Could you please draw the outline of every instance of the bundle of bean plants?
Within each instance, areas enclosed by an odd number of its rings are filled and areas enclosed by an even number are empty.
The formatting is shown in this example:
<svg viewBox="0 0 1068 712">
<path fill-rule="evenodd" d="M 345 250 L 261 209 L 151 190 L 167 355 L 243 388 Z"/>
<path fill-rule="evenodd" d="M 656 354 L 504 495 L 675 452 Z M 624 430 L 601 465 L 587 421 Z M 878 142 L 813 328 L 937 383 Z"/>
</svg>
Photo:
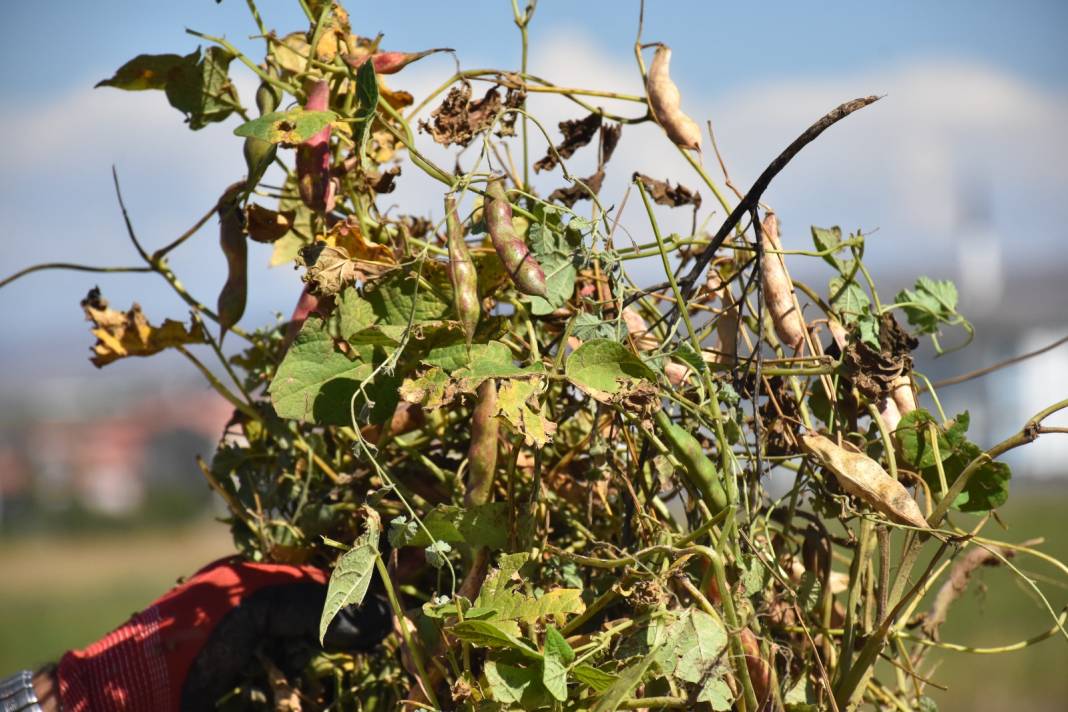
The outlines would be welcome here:
<svg viewBox="0 0 1068 712">
<path fill-rule="evenodd" d="M 866 234 L 819 227 L 787 232 L 763 194 L 779 172 L 817 138 L 833 148 L 836 122 L 863 122 L 876 96 L 848 100 L 767 153 L 768 165 L 751 186 L 733 187 L 707 125 L 694 120 L 670 75 L 671 48 L 637 34 L 633 70 L 644 91 L 632 95 L 527 73 L 528 31 L 536 7 L 513 5 L 518 67 L 464 70 L 462 51 L 393 51 L 338 3 L 300 0 L 308 26 L 286 34 L 268 28 L 269 8 L 250 5 L 249 25 L 266 54 L 248 57 L 224 38 L 193 32 L 204 44 L 193 54 L 140 54 L 100 85 L 160 92 L 194 130 L 236 116 L 233 144 L 248 164 L 191 231 L 149 247 L 126 217 L 127 234 L 143 263 L 134 267 L 40 265 L 107 272 L 155 272 L 190 308 L 169 318 L 110 306 L 99 288 L 84 298 L 96 366 L 176 349 L 234 409 L 213 456 L 189 465 L 224 501 L 236 550 L 252 560 L 312 564 L 333 570 L 320 626 L 369 595 L 386 595 L 394 612 L 393 632 L 371 653 L 325 650 L 287 677 L 268 664 L 250 666 L 220 709 L 451 710 L 932 710 L 940 656 L 999 651 L 941 639 L 939 630 L 976 567 L 1003 565 L 1050 615 L 1047 631 L 1024 631 L 1002 649 L 1068 639 L 1059 610 L 1013 561 L 1047 555 L 1027 542 L 999 541 L 990 526 L 1009 494 L 1010 469 L 998 458 L 1050 430 L 1043 422 L 1068 400 L 1044 408 L 1000 444 L 970 441 L 968 413 L 947 413 L 910 353 L 925 339 L 939 355 L 971 338 L 952 283 L 924 276 L 896 295 L 881 293 L 864 258 Z M 693 169 L 674 177 L 633 173 L 620 196 L 600 192 L 617 146 L 640 125 Z M 188 291 L 170 265 L 171 253 L 205 238 L 215 221 L 228 276 L 214 303 Z M 248 261 L 266 262 L 294 265 L 292 318 L 256 328 L 242 320 L 248 293 L 269 287 Z M 412 174 L 426 174 L 440 190 L 433 204 L 393 205 L 391 191 Z M 403 90 L 405 68 L 440 69 L 438 88 L 418 98 Z M 547 126 L 534 111 L 545 95 L 566 99 L 573 118 Z M 230 70 L 254 73 L 256 95 L 239 96 Z M 593 175 L 576 176 L 567 165 L 574 154 L 596 158 Z M 829 278 L 810 285 L 789 277 L 798 263 Z M 534 172 L 560 185 L 546 196 L 531 186 Z M 627 266 L 641 263 L 661 272 L 637 283 Z M 448 166 L 426 155 L 435 142 L 454 154 Z M 667 220 L 694 226 L 687 235 L 660 229 Z"/>
</svg>

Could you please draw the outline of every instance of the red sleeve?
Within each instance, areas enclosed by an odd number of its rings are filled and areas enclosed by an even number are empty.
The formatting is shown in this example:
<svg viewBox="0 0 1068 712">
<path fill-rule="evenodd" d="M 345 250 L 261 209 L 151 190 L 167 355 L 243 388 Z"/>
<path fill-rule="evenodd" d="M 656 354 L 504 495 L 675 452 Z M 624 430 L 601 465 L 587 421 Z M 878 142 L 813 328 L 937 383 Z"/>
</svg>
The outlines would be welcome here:
<svg viewBox="0 0 1068 712">
<path fill-rule="evenodd" d="M 233 557 L 211 563 L 100 640 L 81 650 L 65 653 L 57 670 L 63 712 L 166 712 L 179 710 L 182 685 L 192 664 L 220 620 L 250 594 L 266 586 L 305 581 L 326 583 L 327 573 L 317 568 L 244 562 Z"/>
</svg>

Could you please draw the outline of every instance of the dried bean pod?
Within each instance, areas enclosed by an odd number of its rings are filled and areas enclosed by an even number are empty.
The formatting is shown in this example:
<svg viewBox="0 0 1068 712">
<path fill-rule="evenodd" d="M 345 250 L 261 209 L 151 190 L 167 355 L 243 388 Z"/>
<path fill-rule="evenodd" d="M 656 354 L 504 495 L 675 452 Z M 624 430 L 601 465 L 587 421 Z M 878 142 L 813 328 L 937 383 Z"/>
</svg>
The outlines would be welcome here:
<svg viewBox="0 0 1068 712">
<path fill-rule="evenodd" d="M 768 212 L 761 224 L 762 242 L 765 253 L 761 261 L 761 274 L 764 299 L 771 317 L 776 333 L 785 346 L 796 351 L 800 348 L 804 340 L 805 326 L 787 269 L 782 254 L 769 252 L 771 250 L 781 251 L 777 218 L 774 213 Z"/>
<path fill-rule="evenodd" d="M 671 51 L 666 45 L 659 45 L 655 53 L 646 78 L 646 89 L 650 108 L 656 121 L 663 127 L 670 140 L 678 146 L 688 149 L 701 150 L 701 131 L 697 123 L 681 110 L 681 93 L 670 77 L 669 70 Z"/>
<path fill-rule="evenodd" d="M 247 298 L 247 263 L 248 253 L 242 213 L 237 204 L 237 198 L 244 186 L 239 182 L 228 188 L 217 205 L 216 209 L 220 222 L 220 246 L 227 261 L 228 277 L 218 297 L 217 306 L 217 314 L 221 329 L 220 340 L 224 337 L 225 333 L 239 321 L 245 309 Z"/>
<path fill-rule="evenodd" d="M 902 416 L 917 409 L 915 393 L 913 389 L 911 376 L 906 375 L 902 375 L 891 384 L 893 400 Z"/>
<path fill-rule="evenodd" d="M 488 182 L 487 191 L 488 199 L 484 207 L 484 217 L 493 245 L 505 269 L 520 292 L 534 296 L 547 297 L 547 289 L 544 271 L 538 262 L 530 253 L 525 241 L 516 233 L 512 224 L 512 208 L 505 193 L 502 179 L 496 178 Z"/>
<path fill-rule="evenodd" d="M 805 450 L 814 455 L 825 468 L 833 473 L 842 489 L 895 521 L 923 529 L 928 526 L 917 504 L 902 484 L 892 477 L 874 460 L 863 454 L 846 450 L 827 438 L 816 433 L 809 432 L 802 434 L 802 444 Z"/>
<path fill-rule="evenodd" d="M 467 482 L 464 503 L 467 508 L 490 502 L 497 462 L 499 421 L 496 416 L 497 410 L 497 391 L 494 379 L 487 379 L 478 387 L 477 400 L 472 414 L 471 429 L 471 441 L 468 453 L 468 463 Z"/>
<path fill-rule="evenodd" d="M 328 125 L 299 145 L 296 154 L 296 167 L 299 193 L 304 203 L 313 210 L 320 212 L 329 212 L 333 207 L 336 188 L 330 177 L 330 150 L 329 141 L 332 128 Z M 329 101 L 329 86 L 326 80 L 314 80 L 307 85 L 307 98 L 304 108 L 309 111 L 324 111 L 328 109 Z"/>
<path fill-rule="evenodd" d="M 692 486 L 699 491 L 708 508 L 714 515 L 726 508 L 728 503 L 719 472 L 712 460 L 705 454 L 700 443 L 696 438 L 681 427 L 672 422 L 664 410 L 657 412 L 655 418 L 661 434 L 667 445 L 683 467 L 685 475 Z"/>
<path fill-rule="evenodd" d="M 469 347 L 481 314 L 480 300 L 478 296 L 477 273 L 469 251 L 463 236 L 463 229 L 457 213 L 455 196 L 449 195 L 445 200 L 447 231 L 447 244 L 449 255 L 449 274 L 453 289 L 453 298 L 455 311 L 464 331 Z"/>
</svg>

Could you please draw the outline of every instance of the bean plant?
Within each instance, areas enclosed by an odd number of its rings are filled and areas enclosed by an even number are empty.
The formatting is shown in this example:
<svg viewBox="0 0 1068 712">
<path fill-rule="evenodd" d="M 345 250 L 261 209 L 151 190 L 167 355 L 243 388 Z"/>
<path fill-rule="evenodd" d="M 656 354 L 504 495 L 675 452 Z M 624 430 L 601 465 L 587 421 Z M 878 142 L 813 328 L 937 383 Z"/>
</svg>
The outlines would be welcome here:
<svg viewBox="0 0 1068 712">
<path fill-rule="evenodd" d="M 1013 559 L 1049 556 L 1029 543 L 998 541 L 987 530 L 1009 494 L 1010 469 L 998 458 L 1050 430 L 1043 421 L 1068 401 L 1046 407 L 1000 444 L 977 444 L 968 438 L 969 413 L 948 414 L 910 354 L 925 337 L 938 354 L 971 338 L 951 282 L 924 277 L 897 295 L 880 294 L 865 255 L 866 234 L 831 227 L 786 235 L 762 194 L 784 165 L 837 121 L 861 122 L 874 96 L 845 102 L 800 132 L 745 193 L 735 189 L 710 135 L 690 116 L 670 74 L 671 49 L 638 36 L 633 50 L 644 93 L 632 95 L 527 73 L 528 29 L 536 8 L 512 3 L 522 59 L 518 67 L 462 70 L 462 53 L 388 51 L 336 2 L 299 0 L 309 25 L 283 36 L 247 1 L 264 56 L 248 57 L 223 38 L 190 30 L 205 46 L 192 54 L 140 54 L 99 84 L 123 90 L 160 90 L 193 130 L 238 116 L 232 150 L 243 150 L 247 166 L 193 229 L 153 250 L 125 223 L 142 265 L 116 268 L 53 264 L 29 268 L 6 281 L 43 268 L 156 273 L 189 305 L 188 321 L 113 309 L 97 288 L 81 303 L 93 331 L 95 365 L 174 349 L 234 408 L 214 455 L 195 464 L 226 506 L 235 548 L 252 560 L 315 564 L 333 570 L 320 626 L 374 588 L 385 591 L 396 616 L 394 631 L 373 654 L 320 651 L 307 667 L 287 674 L 258 660 L 219 704 L 221 709 L 305 709 L 593 710 L 642 709 L 766 710 L 937 709 L 926 691 L 938 683 L 938 655 L 1004 652 L 1067 635 L 1064 616 Z M 1050 614 L 1049 629 L 986 650 L 940 639 L 940 626 L 979 565 L 1007 566 Z M 693 173 L 668 180 L 636 172 L 622 197 L 600 192 L 616 145 L 642 123 L 657 125 L 663 151 L 684 156 Z M 213 306 L 187 291 L 168 261 L 216 216 L 228 278 Z M 269 254 L 272 265 L 297 265 L 292 319 L 256 328 L 243 319 L 247 294 L 260 286 L 248 259 Z M 439 202 L 389 209 L 389 192 L 412 171 L 440 184 Z M 526 107 L 538 93 L 566 97 L 575 115 L 555 132 Z M 406 65 L 443 69 L 440 86 L 418 100 L 402 89 Z M 825 286 L 792 279 L 787 268 L 802 260 L 825 264 L 831 276 Z M 693 212 L 691 234 L 664 233 L 659 222 L 669 210 Z M 260 81 L 255 97 L 240 97 L 229 72 L 242 66 Z M 663 270 L 657 282 L 638 284 L 627 271 L 639 259 Z M 595 174 L 577 177 L 567 163 L 579 151 L 597 155 Z M 531 171 L 558 176 L 560 188 L 543 197 L 531 185 Z M 424 153 L 431 141 L 457 150 L 453 165 L 439 165 Z M 624 211 L 643 217 L 646 227 L 625 236 L 616 228 Z M 632 109 L 617 115 L 598 106 L 603 99 Z"/>
</svg>

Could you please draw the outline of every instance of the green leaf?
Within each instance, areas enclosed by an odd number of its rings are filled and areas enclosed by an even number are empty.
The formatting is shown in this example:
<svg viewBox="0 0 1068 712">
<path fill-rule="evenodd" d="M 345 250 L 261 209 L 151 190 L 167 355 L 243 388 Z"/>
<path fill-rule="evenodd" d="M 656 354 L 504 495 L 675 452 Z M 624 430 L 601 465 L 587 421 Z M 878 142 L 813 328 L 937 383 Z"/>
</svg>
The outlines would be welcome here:
<svg viewBox="0 0 1068 712">
<path fill-rule="evenodd" d="M 465 620 L 451 627 L 451 633 L 459 639 L 480 647 L 495 649 L 515 651 L 532 660 L 541 661 L 544 656 L 496 622 L 485 620 Z"/>
<path fill-rule="evenodd" d="M 577 314 L 573 320 L 572 335 L 584 342 L 597 339 L 615 340 L 616 330 L 612 323 L 604 321 L 589 313 L 584 311 Z"/>
<path fill-rule="evenodd" d="M 937 332 L 941 322 L 951 321 L 957 316 L 956 307 L 958 295 L 955 285 L 947 280 L 933 280 L 927 277 L 920 277 L 916 282 L 913 290 L 902 290 L 895 299 L 896 304 L 906 304 L 902 308 L 910 324 L 923 333 L 933 334 Z"/>
<path fill-rule="evenodd" d="M 620 704 L 631 695 L 632 691 L 640 684 L 656 658 L 659 648 L 654 648 L 639 661 L 623 670 L 615 681 L 598 699 L 595 705 L 591 708 L 591 712 L 613 712 L 618 709 Z"/>
<path fill-rule="evenodd" d="M 353 359 L 338 350 L 321 317 L 314 315 L 308 318 L 287 353 L 268 389 L 276 412 L 280 417 L 321 424 L 350 424 L 349 411 L 350 400 L 358 382 L 369 376 L 372 370 L 371 363 Z"/>
<path fill-rule="evenodd" d="M 546 276 L 547 298 L 537 297 L 529 297 L 532 314 L 537 315 L 545 315 L 564 305 L 572 297 L 578 268 L 582 261 L 575 254 L 575 245 L 568 240 L 568 235 L 576 235 L 581 242 L 581 233 L 577 231 L 569 232 L 550 228 L 547 223 L 536 222 L 530 225 L 527 234 L 527 241 L 533 255 L 538 261 Z"/>
<path fill-rule="evenodd" d="M 820 228 L 812 225 L 811 230 L 813 242 L 817 251 L 826 251 L 836 247 L 842 242 L 842 230 L 837 226 L 830 228 Z M 837 257 L 835 253 L 843 248 L 839 248 L 822 256 L 822 259 L 840 272 L 846 272 L 844 261 Z"/>
<path fill-rule="evenodd" d="M 331 575 L 327 590 L 326 599 L 320 620 L 319 637 L 322 642 L 331 621 L 345 606 L 362 604 L 369 586 L 378 554 L 378 546 L 380 531 L 380 521 L 375 513 L 367 518 L 367 529 L 356 541 L 353 548 L 339 558 Z"/>
<path fill-rule="evenodd" d="M 575 653 L 561 633 L 554 627 L 550 626 L 546 631 L 544 651 L 543 676 L 542 680 L 545 687 L 552 696 L 559 701 L 567 700 L 567 668 L 575 658 Z"/>
<path fill-rule="evenodd" d="M 337 114 L 331 111 L 307 111 L 300 107 L 295 107 L 283 112 L 270 112 L 243 124 L 234 129 L 234 134 L 241 137 L 254 137 L 275 144 L 297 145 L 312 137 L 338 119 Z"/>
<path fill-rule="evenodd" d="M 482 344 L 472 344 L 469 351 L 467 344 L 463 342 L 432 348 L 422 360 L 426 365 L 438 367 L 450 373 L 460 368 L 469 367 L 473 361 L 487 361 L 511 364 L 512 355 L 508 346 L 499 341 L 492 341 Z"/>
<path fill-rule="evenodd" d="M 566 304 L 574 292 L 574 287 L 578 272 L 572 258 L 565 254 L 554 252 L 538 259 L 546 276 L 546 284 L 547 298 L 536 296 L 530 296 L 529 300 L 532 314 L 540 316 L 549 314 L 558 308 Z"/>
<path fill-rule="evenodd" d="M 1004 505 L 1008 498 L 1008 488 L 1011 477 L 1011 469 L 1006 463 L 995 461 L 989 461 L 980 465 L 970 478 L 968 483 L 954 502 L 953 507 L 964 512 L 977 512 L 988 511 Z M 966 442 L 957 452 L 943 463 L 943 467 L 947 483 L 950 487 L 971 461 L 980 456 L 984 452 L 979 446 L 970 442 Z M 922 471 L 922 476 L 935 493 L 939 491 L 938 475 L 937 468 L 931 467 Z"/>
<path fill-rule="evenodd" d="M 371 124 L 376 112 L 379 101 L 379 90 L 373 62 L 365 61 L 357 71 L 356 84 L 356 93 L 359 107 L 354 117 L 358 122 L 354 128 L 354 140 L 359 149 L 358 155 L 362 156 Z"/>
<path fill-rule="evenodd" d="M 221 47 L 213 46 L 207 49 L 200 61 L 186 61 L 181 64 L 176 74 L 167 83 L 165 90 L 168 100 L 173 107 L 184 113 L 191 129 L 196 130 L 202 128 L 208 124 L 225 120 L 240 103 L 236 90 L 229 79 L 228 72 L 229 65 L 235 56 Z"/>
<path fill-rule="evenodd" d="M 571 673 L 577 680 L 587 685 L 596 692 L 603 692 L 613 685 L 619 677 L 615 674 L 598 669 L 586 663 L 582 663 L 572 668 Z"/>
<path fill-rule="evenodd" d="M 593 340 L 585 343 L 569 356 L 565 365 L 565 374 L 569 381 L 596 400 L 603 402 L 612 402 L 642 387 L 654 388 L 656 377 L 650 368 L 625 346 L 615 341 L 603 340 Z"/>
<path fill-rule="evenodd" d="M 831 304 L 839 311 L 845 323 L 854 323 L 863 312 L 865 307 L 869 307 L 871 303 L 868 294 L 854 281 L 850 281 L 847 285 L 843 277 L 834 277 L 829 281 L 828 290 L 829 297 L 835 297 Z"/>
<path fill-rule="evenodd" d="M 304 203 L 300 196 L 295 174 L 286 179 L 278 206 L 278 212 L 292 211 L 295 216 L 290 229 L 287 233 L 273 243 L 273 250 L 269 263 L 271 267 L 292 263 L 296 258 L 303 247 L 311 243 L 313 239 L 312 218 L 312 212 Z"/>
<path fill-rule="evenodd" d="M 895 432 L 900 449 L 899 458 L 913 469 L 921 469 L 934 466 L 936 461 L 934 449 L 930 435 L 930 425 L 934 424 L 940 458 L 943 462 L 961 449 L 967 441 L 965 436 L 971 419 L 967 411 L 959 415 L 945 428 L 941 427 L 930 413 L 923 409 L 917 409 L 903 415 Z"/>
<path fill-rule="evenodd" d="M 454 544 L 466 544 L 473 547 L 488 547 L 492 549 L 502 549 L 507 545 L 508 539 L 509 505 L 505 502 L 492 502 L 467 509 L 449 505 L 438 505 L 423 518 L 423 524 L 434 539 Z M 431 543 L 431 539 L 421 527 L 412 528 L 407 524 L 409 534 L 393 546 L 410 546 L 425 547 Z"/>
<path fill-rule="evenodd" d="M 506 704 L 512 704 L 521 703 L 524 696 L 531 688 L 540 682 L 540 669 L 536 666 L 522 667 L 494 660 L 487 660 L 483 669 L 495 701 Z"/>
<path fill-rule="evenodd" d="M 437 569 L 444 567 L 447 561 L 447 555 L 452 551 L 452 547 L 445 541 L 437 540 L 430 543 L 424 550 L 427 562 L 433 567 Z"/>
<path fill-rule="evenodd" d="M 918 409 L 904 415 L 895 433 L 900 446 L 900 460 L 913 469 L 919 469 L 930 489 L 936 494 L 941 491 L 941 484 L 928 424 L 935 424 L 939 453 L 947 486 L 951 486 L 971 461 L 982 454 L 982 449 L 965 437 L 969 422 L 969 414 L 965 412 L 957 416 L 944 427 L 937 424 L 936 420 L 925 410 Z M 986 511 L 1003 505 L 1008 499 L 1008 483 L 1011 478 L 1011 469 L 1003 462 L 990 461 L 980 465 L 952 505 L 956 509 L 967 512 Z"/>
<path fill-rule="evenodd" d="M 211 123 L 225 120 L 239 104 L 237 93 L 228 76 L 228 68 L 235 55 L 220 47 L 212 46 L 202 56 L 199 48 L 188 55 L 182 56 L 173 54 L 151 55 L 139 55 L 119 68 L 112 77 L 97 83 L 96 87 L 106 86 L 132 91 L 163 90 L 172 106 L 185 114 L 191 129 L 197 130 Z"/>
<path fill-rule="evenodd" d="M 371 305 L 373 311 L 380 323 L 407 326 L 410 319 L 413 324 L 445 320 L 451 317 L 452 308 L 449 302 L 439 294 L 445 293 L 447 278 L 443 266 L 424 263 L 422 276 L 431 287 L 419 280 L 417 271 L 394 270 L 367 286 L 363 296 Z"/>
<path fill-rule="evenodd" d="M 721 675 L 720 677 L 711 677 L 706 681 L 698 695 L 697 702 L 706 702 L 710 704 L 712 709 L 718 712 L 725 712 L 732 709 L 734 696 L 729 686 Z"/>
</svg>

